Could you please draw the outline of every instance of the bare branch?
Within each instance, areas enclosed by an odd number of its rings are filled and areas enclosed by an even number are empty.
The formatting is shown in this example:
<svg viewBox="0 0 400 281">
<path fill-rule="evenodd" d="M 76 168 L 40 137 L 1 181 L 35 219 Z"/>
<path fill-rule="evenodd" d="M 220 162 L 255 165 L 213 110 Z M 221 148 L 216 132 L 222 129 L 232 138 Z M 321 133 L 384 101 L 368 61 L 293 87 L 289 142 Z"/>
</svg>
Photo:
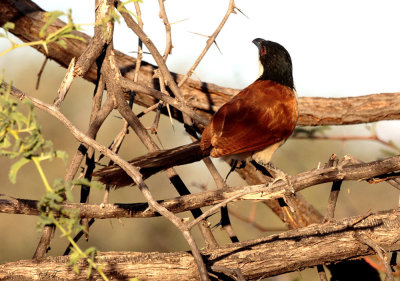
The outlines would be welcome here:
<svg viewBox="0 0 400 281">
<path fill-rule="evenodd" d="M 330 195 L 328 200 L 328 204 L 326 214 L 324 218 L 324 222 L 334 218 L 334 213 L 342 182 L 344 182 L 340 180 L 338 181 L 334 181 L 332 185 Z M 327 165 L 327 167 L 332 167 L 335 163 L 337 159 L 335 154 L 332 154 Z"/>
<path fill-rule="evenodd" d="M 158 212 L 169 220 L 180 230 L 187 241 L 192 251 L 193 256 L 197 264 L 202 281 L 209 280 L 207 271 L 203 262 L 201 255 L 197 246 L 190 234 L 189 230 L 183 222 L 164 207 L 158 204 L 156 200 L 154 199 L 147 186 L 142 179 L 141 175 L 137 168 L 131 165 L 116 154 L 80 131 L 55 107 L 45 103 L 18 90 L 13 87 L 12 88 L 11 94 L 22 100 L 26 98 L 32 102 L 34 106 L 48 113 L 57 119 L 66 126 L 74 137 L 79 141 L 88 145 L 104 154 L 124 169 L 135 182 L 148 202 L 150 207 Z M 8 85 L 7 83 L 3 82 L 0 86 L 7 89 Z"/>
<path fill-rule="evenodd" d="M 66 73 L 59 88 L 57 97 L 55 98 L 54 102 L 54 106 L 59 107 L 64 99 L 70 88 L 74 78 L 75 64 L 75 58 L 73 58 L 70 63 Z"/>
<path fill-rule="evenodd" d="M 203 256 L 207 257 L 207 266 L 212 274 L 214 266 L 227 268 L 233 270 L 240 268 L 240 272 L 246 280 L 256 280 L 321 264 L 327 264 L 342 260 L 355 258 L 373 254 L 374 251 L 356 238 L 356 233 L 367 233 L 373 239 L 375 244 L 387 251 L 400 251 L 400 243 L 398 236 L 400 229 L 400 212 L 392 210 L 373 215 L 346 218 L 335 222 L 314 225 L 254 240 L 244 242 L 229 244 L 221 248 L 202 252 Z M 99 254 L 95 260 L 97 264 L 104 264 L 103 271 L 110 277 L 121 278 L 121 271 L 127 276 L 134 276 L 140 280 L 199 280 L 198 271 L 193 270 L 195 260 L 188 252 L 162 253 L 152 252 L 150 256 L 148 253 L 126 252 L 105 252 Z M 48 257 L 39 262 L 25 261 L 12 262 L 0 265 L 0 278 L 11 277 L 27 277 L 55 273 L 57 277 L 66 280 L 87 280 L 87 266 L 84 262 L 78 263 L 80 272 L 78 276 L 65 264 L 69 262 L 69 257 Z M 357 280 L 358 273 L 347 272 L 347 276 L 353 280 Z M 96 272 L 92 272 L 94 278 L 98 277 Z"/>
<path fill-rule="evenodd" d="M 171 54 L 172 48 L 173 48 L 171 36 L 171 26 L 168 20 L 168 19 L 165 8 L 164 3 L 165 0 L 159 0 L 160 11 L 159 15 L 160 17 L 163 21 L 165 27 L 166 33 L 166 46 L 165 48 L 163 57 L 164 61 L 166 61 L 168 57 L 169 54 Z"/>
<path fill-rule="evenodd" d="M 231 13 L 235 13 L 235 5 L 234 0 L 230 0 L 228 8 L 226 13 L 223 19 L 217 28 L 214 32 L 208 39 L 205 47 L 195 62 L 184 77 L 179 82 L 178 86 L 180 87 L 186 82 L 188 78 L 190 78 L 194 71 L 197 67 L 213 43 L 217 44 L 216 43 L 216 38 L 228 19 L 231 14 Z M 219 50 L 218 46 L 216 45 L 218 49 Z"/>
<path fill-rule="evenodd" d="M 37 91 L 39 88 L 41 77 L 43 73 L 43 72 L 48 60 L 48 56 L 47 58 L 46 56 L 41 67 L 37 75 L 38 77 L 37 76 L 37 80 L 35 88 Z"/>
<path fill-rule="evenodd" d="M 394 281 L 394 277 L 393 274 L 391 266 L 390 268 L 389 260 L 390 260 L 386 251 L 380 246 L 372 239 L 368 236 L 368 232 L 364 233 L 356 233 L 355 236 L 360 242 L 365 244 L 372 248 L 378 255 L 384 265 L 386 273 L 386 280 L 390 281 Z"/>
<path fill-rule="evenodd" d="M 291 182 L 293 189 L 297 192 L 311 186 L 327 182 L 331 182 L 339 180 L 363 180 L 387 174 L 393 173 L 400 170 L 400 156 L 388 158 L 367 163 L 342 163 L 338 166 L 307 171 L 291 177 Z M 236 196 L 240 199 L 245 199 L 251 196 L 244 196 L 244 193 L 251 194 L 262 192 L 258 197 L 262 196 L 263 200 L 270 200 L 283 197 L 287 189 L 285 182 L 277 182 L 267 188 L 265 184 L 205 191 L 199 193 L 182 196 L 175 198 L 158 201 L 165 208 L 174 213 L 182 212 L 202 207 L 214 205 Z M 109 218 L 135 217 L 140 218 L 158 216 L 156 210 L 152 209 L 145 203 L 136 203 L 134 204 L 107 204 L 103 207 L 96 205 L 65 204 L 64 207 L 68 209 L 73 208 L 78 209 L 80 217 Z M 0 212 L 22 214 L 37 215 L 36 201 L 20 199 L 4 200 L 0 201 Z M 395 174 L 399 177 L 399 172 Z"/>
</svg>

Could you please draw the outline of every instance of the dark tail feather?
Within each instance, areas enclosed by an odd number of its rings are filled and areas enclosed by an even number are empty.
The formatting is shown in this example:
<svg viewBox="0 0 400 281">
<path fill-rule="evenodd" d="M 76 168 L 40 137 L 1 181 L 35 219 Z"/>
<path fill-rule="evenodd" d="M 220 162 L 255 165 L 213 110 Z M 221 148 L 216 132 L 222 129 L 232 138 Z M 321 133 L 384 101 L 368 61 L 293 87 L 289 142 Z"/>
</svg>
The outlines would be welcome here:
<svg viewBox="0 0 400 281">
<path fill-rule="evenodd" d="M 138 167 L 144 178 L 145 179 L 158 172 L 174 166 L 182 165 L 196 162 L 209 155 L 209 151 L 201 151 L 199 142 L 190 144 L 167 150 L 165 150 L 149 153 L 145 155 L 129 161 L 132 165 Z M 132 184 L 133 182 L 131 178 L 117 165 L 113 165 L 101 169 L 95 172 L 93 176 L 97 177 L 100 182 L 114 186 L 116 188 Z"/>
</svg>

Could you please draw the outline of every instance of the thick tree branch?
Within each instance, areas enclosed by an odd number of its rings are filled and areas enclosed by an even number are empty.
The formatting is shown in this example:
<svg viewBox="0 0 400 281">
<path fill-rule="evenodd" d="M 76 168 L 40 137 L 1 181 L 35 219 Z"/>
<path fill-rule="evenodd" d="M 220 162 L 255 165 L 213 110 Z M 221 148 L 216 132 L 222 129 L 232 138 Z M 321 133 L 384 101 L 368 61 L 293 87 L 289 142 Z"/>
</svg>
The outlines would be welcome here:
<svg viewBox="0 0 400 281">
<path fill-rule="evenodd" d="M 291 187 L 297 192 L 311 186 L 323 183 L 341 180 L 367 180 L 373 178 L 385 178 L 398 177 L 400 169 L 400 156 L 388 158 L 367 163 L 350 163 L 347 161 L 341 163 L 337 166 L 312 170 L 304 172 L 290 178 Z M 241 193 L 241 199 L 271 200 L 281 198 L 285 195 L 288 189 L 287 183 L 280 181 L 268 187 L 264 184 L 259 184 L 250 186 L 230 188 L 214 190 L 209 190 L 193 194 L 158 201 L 159 204 L 171 212 L 175 213 L 187 211 L 202 207 L 218 204 L 235 196 Z M 71 203 L 62 205 L 68 209 L 78 209 L 80 217 L 101 218 L 99 219 L 130 217 L 141 218 L 158 216 L 157 211 L 151 208 L 145 203 L 123 204 L 107 204 L 103 207 L 97 205 Z M 11 199 L 0 199 L 0 212 L 17 214 L 38 215 L 37 207 L 38 201 L 12 198 Z"/>
<path fill-rule="evenodd" d="M 328 98 L 300 97 L 299 102 L 300 113 L 298 125 L 306 126 L 354 124 L 379 121 L 400 119 L 400 93 L 387 93 L 347 98 Z M 44 23 L 44 11 L 30 0 L 12 1 L 0 1 L 0 26 L 9 21 L 15 23 L 15 29 L 10 31 L 25 42 L 29 42 L 39 40 L 39 32 Z M 189 79 L 180 89 L 183 97 L 205 117 L 209 118 L 211 114 L 234 95 L 238 90 L 221 87 L 211 83 L 207 83 Z M 45 54 L 44 50 L 39 46 L 34 47 L 67 69 L 72 57 L 79 57 L 91 40 L 89 36 L 80 32 L 74 33 L 86 39 L 86 43 L 79 40 L 65 39 L 67 49 L 63 48 L 57 44 L 48 44 L 49 53 Z M 122 73 L 126 78 L 133 80 L 136 60 L 120 52 L 116 52 L 116 57 Z M 152 87 L 156 82 L 152 76 L 156 67 L 143 61 L 140 71 L 141 75 L 138 82 L 143 86 Z M 156 101 L 152 96 L 139 92 L 134 102 L 147 107 L 153 105 Z M 88 80 L 94 82 L 96 78 L 97 67 L 93 64 L 84 77 Z M 53 32 L 65 25 L 62 21 L 57 20 L 49 27 L 48 32 Z M 171 73 L 178 84 L 183 79 L 183 75 Z"/>
<path fill-rule="evenodd" d="M 78 141 L 83 143 L 97 150 L 108 157 L 122 168 L 134 181 L 138 186 L 143 195 L 146 199 L 150 207 L 158 212 L 176 226 L 180 230 L 187 241 L 191 249 L 200 273 L 201 280 L 205 281 L 209 280 L 207 271 L 197 246 L 191 235 L 191 234 L 185 223 L 179 218 L 158 203 L 150 192 L 141 175 L 137 168 L 131 165 L 116 154 L 99 143 L 81 132 L 55 107 L 45 103 L 20 91 L 12 86 L 11 94 L 21 100 L 26 99 L 30 100 L 34 106 L 48 113 L 60 121 Z M 2 81 L 1 87 L 8 88 L 8 84 Z"/>
<path fill-rule="evenodd" d="M 239 243 L 229 244 L 221 248 L 202 252 L 208 268 L 211 273 L 219 272 L 218 268 L 239 269 L 246 280 L 256 280 L 321 264 L 329 264 L 333 262 L 374 254 L 373 250 L 360 241 L 356 236 L 367 233 L 377 246 L 388 251 L 400 251 L 400 240 L 398 239 L 400 214 L 399 210 L 391 210 L 373 215 L 361 216 L 347 218 L 334 222 L 314 225 L 254 240 Z M 107 276 L 122 280 L 127 280 L 133 276 L 141 280 L 198 280 L 199 276 L 195 269 L 193 257 L 186 252 L 166 253 L 109 252 L 100 253 L 96 258 L 96 263 L 104 265 L 103 270 Z M 81 274 L 77 275 L 65 264 L 69 262 L 69 257 L 48 257 L 39 262 L 25 261 L 12 262 L 0 265 L 0 278 L 28 278 L 53 275 L 53 278 L 65 278 L 62 280 L 87 280 L 87 265 L 83 262 L 78 263 Z M 348 272 L 349 280 L 359 280 L 361 274 Z M 96 272 L 92 272 L 93 278 L 97 278 Z"/>
</svg>

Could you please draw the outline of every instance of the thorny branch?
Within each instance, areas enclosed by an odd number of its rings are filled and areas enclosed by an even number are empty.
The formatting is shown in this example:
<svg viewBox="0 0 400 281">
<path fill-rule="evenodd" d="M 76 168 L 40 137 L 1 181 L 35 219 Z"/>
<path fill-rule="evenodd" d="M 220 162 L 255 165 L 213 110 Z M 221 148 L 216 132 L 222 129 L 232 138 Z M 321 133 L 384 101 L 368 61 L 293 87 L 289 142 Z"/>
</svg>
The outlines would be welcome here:
<svg viewBox="0 0 400 281">
<path fill-rule="evenodd" d="M 298 174 L 290 179 L 293 189 L 297 192 L 308 187 L 327 182 L 342 180 L 358 180 L 362 179 L 366 180 L 377 177 L 386 177 L 391 175 L 399 177 L 400 163 L 400 156 L 388 158 L 367 163 L 353 163 L 346 160 L 337 166 L 312 170 Z M 284 196 L 287 191 L 287 182 L 277 182 L 269 187 L 263 184 L 248 186 L 205 191 L 197 193 L 159 201 L 162 206 L 175 213 L 183 212 L 197 208 L 218 204 L 227 200 L 231 200 L 234 196 L 240 199 L 260 200 L 258 199 L 268 200 L 280 198 Z M 135 217 L 140 218 L 158 216 L 156 210 L 150 208 L 146 203 L 124 204 L 107 204 L 103 207 L 95 205 L 83 204 L 73 204 L 69 203 L 63 205 L 67 208 L 78 208 L 80 217 L 107 218 Z M 16 199 L 7 200 L 3 199 L 0 204 L 0 212 L 30 214 L 28 215 L 38 215 L 36 208 L 37 201 L 30 200 Z M 14 90 L 13 94 L 19 96 L 18 90 Z"/>
<path fill-rule="evenodd" d="M 174 225 L 180 229 L 185 238 L 188 242 L 195 260 L 199 268 L 200 274 L 202 280 L 209 280 L 207 271 L 205 267 L 200 253 L 187 227 L 181 220 L 181 219 L 175 216 L 164 207 L 158 204 L 156 200 L 154 199 L 147 186 L 143 181 L 141 175 L 137 169 L 121 158 L 116 154 L 99 143 L 78 130 L 56 107 L 47 104 L 33 97 L 31 97 L 20 91 L 15 90 L 11 93 L 21 100 L 27 98 L 34 104 L 34 106 L 48 113 L 56 118 L 66 126 L 74 137 L 79 141 L 87 145 L 92 147 L 108 157 L 116 163 L 129 174 L 142 192 L 148 202 L 150 207 L 158 212 L 162 215 L 170 220 Z M 7 87 L 8 85 L 3 82 L 2 86 Z"/>
<path fill-rule="evenodd" d="M 58 94 L 54 102 L 55 107 L 59 107 L 66 96 L 75 77 L 80 77 L 84 76 L 91 66 L 98 58 L 103 50 L 104 45 L 110 42 L 105 37 L 102 28 L 95 24 L 94 32 L 94 36 L 75 64 L 75 58 L 72 58 L 65 76 L 58 91 Z M 89 123 L 88 136 L 95 139 L 97 132 L 105 119 L 114 107 L 109 103 L 110 99 L 105 104 L 100 111 L 101 100 L 104 88 L 101 77 L 97 77 L 97 85 L 96 89 L 97 93 L 93 102 L 92 111 Z M 87 157 L 91 157 L 93 153 L 92 149 L 87 150 L 87 146 L 85 149 L 78 149 L 74 156 L 73 160 L 68 168 L 64 178 L 67 181 L 72 180 L 77 172 L 80 165 L 85 155 L 82 150 L 87 152 Z M 54 226 L 50 225 L 46 225 L 42 232 L 42 236 L 33 257 L 35 260 L 43 257 L 50 245 L 51 234 Z M 96 1 L 96 21 L 100 22 L 110 13 L 110 7 L 106 5 L 106 1 Z M 81 202 L 86 202 L 89 195 L 89 189 L 82 187 L 82 195 Z M 106 31 L 112 35 L 112 22 L 106 23 Z M 92 173 L 94 166 L 88 170 L 86 169 L 88 174 Z M 85 219 L 82 223 L 88 225 Z"/>
<path fill-rule="evenodd" d="M 120 113 L 134 130 L 142 141 L 150 151 L 157 151 L 159 149 L 148 134 L 143 126 L 132 112 L 126 108 L 126 104 L 123 98 L 120 86 L 115 85 L 113 81 L 121 81 L 123 78 L 117 69 L 118 69 L 114 56 L 110 56 L 112 59 L 109 70 L 113 69 L 116 76 L 108 81 L 115 91 L 120 91 L 121 93 L 115 96 L 118 104 Z M 120 11 L 126 23 L 146 45 L 159 65 L 160 69 L 159 75 L 160 74 L 162 78 L 162 83 L 164 83 L 164 78 L 168 76 L 171 82 L 171 75 L 168 70 L 163 59 L 160 55 L 157 49 L 148 37 L 144 33 L 143 31 L 127 12 Z M 181 179 L 173 168 L 167 169 L 166 170 L 167 175 L 180 195 L 188 194 L 189 192 Z M 208 247 L 216 247 L 217 245 L 216 241 L 211 231 L 207 222 L 203 220 L 199 225 L 202 234 Z M 194 241 L 192 244 L 188 241 L 201 271 L 202 279 L 207 279 L 205 268 L 200 256 L 199 256 L 197 247 Z M 201 214 L 200 210 L 192 212 L 195 217 L 197 217 Z M 180 228 L 185 237 L 190 233 L 184 229 Z M 179 89 L 175 87 L 178 90 L 174 92 L 178 98 L 180 94 Z M 193 110 L 189 109 L 189 112 L 193 114 Z M 104 72 L 109 74 L 109 71 Z M 182 99 L 181 102 L 185 103 Z M 164 94 L 162 95 L 169 96 Z"/>
<path fill-rule="evenodd" d="M 374 250 L 357 239 L 357 234 L 367 233 L 374 240 L 374 244 L 389 251 L 396 251 L 400 250 L 398 235 L 400 228 L 399 220 L 400 216 L 398 209 L 368 215 L 347 218 L 322 224 L 317 224 L 249 241 L 229 244 L 223 247 L 209 251 L 202 251 L 203 255 L 207 257 L 207 263 L 210 273 L 218 272 L 221 266 L 231 270 L 240 268 L 240 272 L 246 280 L 256 280 L 321 264 L 330 265 L 338 261 L 356 258 L 373 254 Z M 129 276 L 133 276 L 145 280 L 198 280 L 198 274 L 191 269 L 194 264 L 193 257 L 186 252 L 164 253 L 152 252 L 150 260 L 147 253 L 128 252 L 103 252 L 96 257 L 96 262 L 106 264 L 103 268 L 105 275 L 118 277 L 123 272 Z M 87 272 L 84 263 L 79 263 L 81 275 L 77 275 L 64 265 L 68 262 L 68 257 L 52 257 L 44 259 L 41 263 L 26 261 L 12 262 L 0 265 L 0 278 L 12 276 L 16 274 L 31 274 L 26 268 L 34 268 L 35 273 L 51 269 L 57 271 L 64 280 L 85 280 Z M 347 272 L 346 275 L 352 280 L 357 280 L 362 273 L 356 272 Z"/>
<path fill-rule="evenodd" d="M 164 3 L 165 0 L 158 0 L 160 9 L 159 15 L 161 19 L 162 18 L 165 28 L 166 34 L 166 44 L 163 57 L 164 61 L 166 61 L 168 57 L 169 53 L 170 55 L 173 47 L 171 33 L 171 26 L 168 20 L 168 19 L 165 8 Z"/>
<path fill-rule="evenodd" d="M 391 266 L 390 268 L 389 260 L 390 260 L 386 251 L 380 246 L 372 239 L 369 237 L 368 232 L 364 233 L 356 233 L 355 235 L 356 239 L 372 248 L 378 255 L 384 265 L 386 273 L 386 280 L 390 281 L 394 281 L 394 277 L 393 274 Z"/>
<path fill-rule="evenodd" d="M 126 103 L 123 97 L 123 93 L 121 88 L 117 82 L 121 80 L 121 74 L 118 66 L 115 60 L 115 54 L 111 44 L 107 46 L 106 58 L 102 70 L 102 74 L 104 75 L 108 91 L 111 92 L 116 100 L 118 110 L 136 133 L 143 143 L 147 146 L 150 151 L 154 151 L 159 150 L 157 146 L 152 140 L 136 116 L 132 112 Z M 144 196 L 150 205 L 177 227 L 181 232 L 189 245 L 199 271 L 201 280 L 205 281 L 209 280 L 208 273 L 199 250 L 190 232 L 185 223 L 179 218 L 157 203 L 147 186 L 143 181 L 141 175 L 137 169 L 133 170 L 137 174 L 135 182 L 140 183 L 138 186 Z M 161 71 L 166 71 L 169 76 L 171 76 L 167 69 L 163 60 L 160 61 L 160 56 L 158 51 L 152 43 L 149 38 L 143 38 L 138 34 L 144 35 L 143 30 L 132 19 L 128 13 L 122 10 L 119 12 L 122 14 L 127 25 L 132 28 L 139 37 L 146 45 L 153 55 L 160 67 Z M 135 176 L 133 173 L 129 176 Z"/>
<path fill-rule="evenodd" d="M 195 102 L 187 103 L 185 100 L 184 93 L 188 91 L 194 91 L 199 90 L 199 83 L 192 81 L 188 80 L 188 78 L 194 70 L 188 72 L 188 77 L 184 76 L 184 77 L 177 75 L 178 78 L 175 81 L 166 67 L 164 62 L 160 61 L 159 66 L 163 75 L 165 74 L 166 76 L 167 85 L 171 88 L 177 98 L 178 99 L 174 99 L 170 97 L 169 101 L 165 103 L 173 105 L 174 103 L 176 107 L 181 109 L 198 123 L 204 125 L 207 121 L 207 117 L 209 117 L 210 111 L 214 110 L 221 104 L 229 98 L 231 94 L 231 89 L 223 89 L 211 84 L 207 84 L 207 95 L 213 96 L 216 92 L 219 96 L 219 100 L 213 104 L 210 104 L 210 100 L 214 103 L 214 97 L 210 99 L 206 103 L 200 99 L 193 101 Z M 109 156 L 112 160 L 116 159 L 120 160 L 118 164 L 123 166 L 127 169 L 127 173 L 134 178 L 135 182 L 139 184 L 139 187 L 142 191 L 148 201 L 147 209 L 152 211 L 155 215 L 157 212 L 169 217 L 168 209 L 163 209 L 164 207 L 163 202 L 157 203 L 151 195 L 146 186 L 141 179 L 140 173 L 133 167 L 128 165 L 124 161 L 120 159 L 114 154 L 110 151 L 98 145 L 93 139 L 89 138 L 78 131 L 70 124 L 56 108 L 49 105 L 43 104 L 38 100 L 32 99 L 36 106 L 45 110 L 54 116 L 60 119 L 65 125 L 69 127 L 71 131 L 78 140 L 83 141 L 86 145 L 90 144 L 89 145 L 98 149 L 102 152 Z M 279 187 L 279 184 L 271 186 L 271 188 L 278 188 L 278 191 L 272 191 L 272 197 L 264 196 L 269 192 L 269 188 L 267 191 L 264 185 L 253 188 L 249 187 L 245 187 L 250 189 L 238 191 L 235 193 L 227 195 L 227 198 L 220 198 L 219 202 L 212 204 L 220 204 L 219 206 L 225 205 L 229 202 L 235 197 L 239 198 L 247 194 L 252 194 L 255 192 L 261 192 L 261 194 L 256 196 L 258 198 L 278 198 L 285 195 L 279 190 L 279 188 L 283 189 L 283 186 Z M 341 124 L 346 124 L 346 122 L 360 122 L 360 120 L 353 116 L 347 117 L 349 116 L 339 115 L 341 114 L 335 115 L 337 119 L 333 121 L 329 117 L 326 119 L 318 119 L 318 111 L 316 112 L 308 113 L 303 111 L 300 119 L 300 123 L 304 122 L 310 124 L 322 124 L 320 122 L 338 122 Z M 127 82 L 128 86 L 134 88 L 139 88 L 143 90 L 149 94 L 154 97 L 159 96 L 163 100 L 168 100 L 168 96 L 162 93 L 152 89 L 144 86 L 137 83 L 133 86 Z M 82 64 L 83 68 L 79 68 L 81 72 L 77 71 L 77 73 L 73 68 L 70 72 L 70 74 L 81 76 L 85 75 L 90 78 L 93 68 L 91 68 L 93 61 L 90 63 L 86 62 Z M 187 230 L 190 227 L 196 224 L 199 219 L 194 220 L 188 225 L 182 224 L 182 222 L 175 220 L 172 215 L 171 219 L 175 225 L 180 226 L 186 229 L 182 232 L 188 241 L 191 239 L 190 234 Z M 386 112 L 379 115 L 370 114 L 372 118 L 366 115 L 365 120 L 374 120 L 374 118 L 378 120 L 388 118 L 400 118 L 394 112 L 387 114 L 387 110 Z M 226 21 L 230 13 L 234 13 L 235 6 L 233 1 L 230 1 L 229 8 L 221 24 L 221 28 Z M 150 99 L 143 98 L 140 94 L 143 92 L 139 91 L 139 96 L 138 102 L 150 106 L 154 101 Z M 68 91 L 69 86 L 72 80 L 69 81 L 59 98 L 56 104 L 59 105 L 62 101 Z M 319 179 L 325 179 L 326 175 L 334 171 L 325 171 L 321 174 L 314 174 Z M 386 102 L 388 97 L 389 101 L 397 94 L 389 96 L 381 96 L 377 98 L 382 101 Z M 212 37 L 206 42 L 211 46 L 214 41 L 215 43 L 215 38 L 220 30 L 216 29 L 218 30 L 212 35 L 215 36 L 211 42 Z M 144 33 L 142 33 L 139 37 L 147 39 L 144 42 L 151 47 L 152 43 L 147 37 L 143 37 Z M 151 53 L 155 56 L 156 62 L 161 56 L 157 50 Z M 336 175 L 338 179 L 344 179 L 342 170 Z M 202 277 L 205 281 L 207 279 L 206 270 L 203 269 L 202 273 Z M 236 272 L 238 278 L 241 278 L 241 272 L 239 269 L 239 272 L 235 271 L 237 268 L 232 269 Z M 198 261 L 199 253 L 196 254 L 196 249 L 194 249 L 194 255 L 197 256 L 196 261 Z M 177 87 L 176 82 L 180 81 L 179 85 L 183 87 L 181 88 Z M 255 198 L 253 194 L 252 196 L 246 196 L 243 198 Z M 132 25 L 134 30 L 137 28 L 134 24 L 136 24 L 134 21 Z M 390 177 L 397 177 L 397 174 L 391 174 Z M 0 9 L 4 8 L 4 4 L 0 4 Z M 117 54 L 117 58 L 121 59 L 121 54 Z M 200 88 L 200 93 L 204 88 L 204 84 Z M 197 113 L 192 109 L 193 107 L 197 108 Z M 146 70 L 140 70 L 140 73 L 145 73 Z M 226 190 L 222 190 L 223 197 L 225 194 Z M 207 212 L 209 213 L 205 213 L 204 217 L 212 212 L 212 211 Z M 126 14 L 123 14 L 124 18 L 130 16 Z M 135 70 L 135 76 L 137 76 L 139 72 Z M 33 31 L 29 36 L 35 36 Z M 202 115 L 201 117 L 198 113 L 200 109 Z M 348 165 L 343 165 L 338 168 L 343 168 Z M 345 179 L 351 179 L 351 175 Z M 134 82 L 136 82 L 139 80 L 137 77 Z M 394 102 L 391 107 L 396 106 Z M 108 82 L 108 87 L 110 84 L 112 89 L 112 85 Z M 20 96 L 23 97 L 29 97 L 25 95 Z M 120 105 L 124 104 L 120 100 Z M 226 272 L 231 272 L 228 268 Z M 91 58 L 97 58 L 95 55 Z M 62 61 L 62 59 L 56 58 L 58 60 Z M 124 79 L 120 76 L 121 81 Z M 59 20 L 56 24 L 60 24 Z M 131 61 L 130 57 L 127 61 Z M 186 83 L 184 82 L 187 81 L 186 85 L 182 85 Z M 349 107 L 354 106 L 352 105 L 348 105 Z M 201 265 L 199 270 L 202 270 Z M 114 62 L 115 66 L 118 64 Z M 86 50 L 90 49 L 89 46 Z M 79 58 L 85 57 L 84 55 Z M 50 47 L 50 53 L 52 50 Z M 344 102 L 348 102 L 348 98 L 347 100 Z M 94 39 L 91 43 L 96 40 Z M 141 29 L 139 29 L 140 34 Z M 210 48 L 208 46 L 206 49 Z M 219 267 L 220 269 L 224 267 Z M 146 74 L 143 76 L 146 77 Z M 395 160 L 398 162 L 398 159 Z M 146 65 L 147 67 L 150 65 Z M 117 92 L 121 90 L 119 89 Z M 330 112 L 328 115 L 332 113 Z M 104 46 L 100 47 L 103 48 Z M 161 9 L 161 3 L 160 6 Z M 166 19 L 166 13 L 165 16 Z M 172 42 L 171 45 L 172 48 Z"/>
<path fill-rule="evenodd" d="M 230 0 L 228 8 L 226 13 L 223 19 L 217 28 L 214 32 L 208 39 L 205 47 L 195 62 L 184 77 L 179 81 L 178 86 L 181 87 L 186 82 L 188 78 L 190 78 L 194 71 L 197 67 L 211 46 L 215 41 L 219 33 L 222 29 L 229 17 L 232 13 L 235 13 L 235 9 L 236 7 L 234 1 L 235 0 Z"/>
<path fill-rule="evenodd" d="M 299 104 L 299 118 L 298 125 L 303 126 L 334 125 L 356 124 L 372 122 L 383 120 L 400 120 L 400 93 L 385 93 L 345 98 L 334 98 L 304 97 L 307 93 L 300 93 Z M 15 28 L 11 32 L 23 41 L 35 41 L 40 40 L 39 31 L 45 23 L 44 16 L 45 11 L 29 0 L 22 0 L 20 6 L 14 6 L 6 1 L 0 2 L 0 11 L 4 16 L 0 18 L 0 26 L 9 21 L 15 22 Z M 196 109 L 197 113 L 201 113 L 206 125 L 208 119 L 219 107 L 230 99 L 238 90 L 218 86 L 214 84 L 189 79 L 181 88 L 182 95 L 191 97 L 190 105 Z M 87 42 L 71 39 L 64 39 L 69 53 L 65 52 L 63 48 L 56 44 L 49 44 L 47 56 L 66 68 L 73 57 L 79 57 L 90 41 L 91 37 L 79 31 L 73 31 L 74 35 L 84 38 Z M 116 51 L 116 58 L 123 74 L 129 80 L 133 80 L 134 71 L 130 71 L 135 64 L 136 59 Z M 156 66 L 143 62 L 140 72 L 141 76 L 138 83 L 142 86 L 153 85 L 153 73 Z M 138 90 L 135 102 L 146 107 L 152 106 L 156 101 L 150 97 L 158 92 L 142 88 L 145 92 Z M 84 78 L 92 82 L 96 81 L 97 65 L 91 65 Z M 66 24 L 60 20 L 56 20 L 48 28 L 49 32 L 54 32 Z M 184 76 L 176 73 L 172 73 L 178 83 Z M 41 53 L 46 54 L 42 47 L 36 47 Z M 24 27 L 29 26 L 29 30 Z M 153 96 L 158 100 L 158 96 Z"/>
</svg>

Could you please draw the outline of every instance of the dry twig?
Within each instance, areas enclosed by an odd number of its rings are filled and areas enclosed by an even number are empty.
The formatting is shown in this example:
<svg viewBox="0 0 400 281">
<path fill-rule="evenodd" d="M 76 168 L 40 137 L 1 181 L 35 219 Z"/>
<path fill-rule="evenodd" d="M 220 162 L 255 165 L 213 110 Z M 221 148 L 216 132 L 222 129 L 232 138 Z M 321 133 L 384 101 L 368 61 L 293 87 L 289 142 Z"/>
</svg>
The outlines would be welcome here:
<svg viewBox="0 0 400 281">
<path fill-rule="evenodd" d="M 178 86 L 181 87 L 193 73 L 213 43 L 215 43 L 216 38 L 222 29 L 229 17 L 232 13 L 235 13 L 235 9 L 236 7 L 234 1 L 235 0 L 230 0 L 228 8 L 226 14 L 217 28 L 214 32 L 208 39 L 205 47 L 195 62 L 186 74 L 179 82 Z"/>
</svg>

